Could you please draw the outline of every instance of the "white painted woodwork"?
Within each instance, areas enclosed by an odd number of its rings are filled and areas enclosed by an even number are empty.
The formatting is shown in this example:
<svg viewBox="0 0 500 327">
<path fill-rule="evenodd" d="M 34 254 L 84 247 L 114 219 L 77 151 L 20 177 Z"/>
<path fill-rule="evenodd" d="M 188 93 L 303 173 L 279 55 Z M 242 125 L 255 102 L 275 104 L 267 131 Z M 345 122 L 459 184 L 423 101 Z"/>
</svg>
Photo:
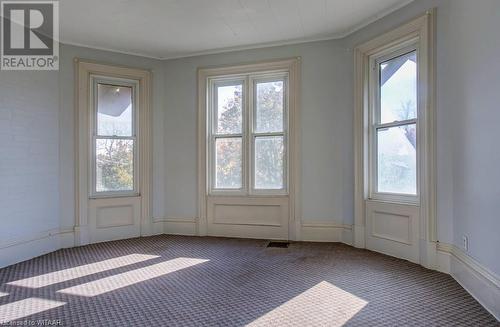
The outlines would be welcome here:
<svg viewBox="0 0 500 327">
<path fill-rule="evenodd" d="M 435 135 L 435 89 L 434 72 L 435 68 L 434 37 L 435 11 L 431 10 L 403 25 L 360 45 L 355 49 L 354 58 L 355 92 L 354 105 L 355 203 L 354 246 L 369 249 L 412 261 L 435 269 L 436 251 L 435 247 L 436 235 L 436 195 L 435 156 L 436 152 Z M 396 197 L 382 201 L 375 201 L 370 198 L 369 186 L 371 182 L 370 159 L 371 152 L 370 145 L 369 128 L 372 105 L 369 92 L 370 82 L 370 60 L 380 54 L 389 51 L 417 39 L 419 51 L 418 80 L 418 153 L 417 157 L 419 194 L 417 203 L 403 202 Z"/>
<path fill-rule="evenodd" d="M 92 243 L 111 240 L 137 237 L 141 235 L 141 201 L 140 197 L 127 197 L 123 198 L 114 198 L 92 199 L 89 202 L 89 226 L 90 242 Z"/>
<path fill-rule="evenodd" d="M 151 202 L 151 149 L 150 86 L 151 75 L 149 71 L 123 67 L 112 66 L 76 60 L 76 67 L 78 71 L 77 86 L 78 145 L 77 150 L 78 155 L 76 192 L 78 196 L 77 203 L 77 223 L 75 227 L 75 244 L 84 244 L 136 237 L 143 235 L 150 235 L 152 231 Z M 91 124 L 92 110 L 89 87 L 92 75 L 97 75 L 112 79 L 118 78 L 132 81 L 138 83 L 138 130 L 136 142 L 136 154 L 134 170 L 136 170 L 136 192 L 128 196 L 110 193 L 100 197 L 92 194 L 92 180 L 91 176 L 93 161 L 91 154 L 92 140 Z"/>
<path fill-rule="evenodd" d="M 207 234 L 214 236 L 242 237 L 257 238 L 288 239 L 289 201 L 287 197 L 272 197 L 268 198 L 264 197 L 251 198 L 247 197 L 214 197 L 210 196 L 207 200 L 207 222 L 208 220 Z"/>
<path fill-rule="evenodd" d="M 408 260 L 419 264 L 419 207 L 411 205 L 401 204 L 396 204 L 370 200 L 366 202 L 366 219 L 367 223 L 366 230 L 366 247 L 372 250 Z"/>
<path fill-rule="evenodd" d="M 205 235 L 250 238 L 273 239 L 300 239 L 301 224 L 296 214 L 300 212 L 298 200 L 299 192 L 297 185 L 300 177 L 299 154 L 299 142 L 300 138 L 298 109 L 299 99 L 299 74 L 300 58 L 295 58 L 235 66 L 228 66 L 199 69 L 198 75 L 198 181 L 199 217 L 197 221 L 197 234 L 201 236 Z M 208 161 L 210 157 L 208 152 L 207 131 L 208 126 L 207 119 L 208 114 L 207 99 L 207 94 L 209 78 L 241 74 L 259 73 L 261 72 L 282 72 L 288 74 L 289 91 L 288 100 L 288 122 L 289 126 L 288 139 L 288 166 L 289 176 L 287 193 L 279 195 L 275 194 L 243 195 L 223 195 L 209 194 L 209 179 L 207 175 Z"/>
</svg>

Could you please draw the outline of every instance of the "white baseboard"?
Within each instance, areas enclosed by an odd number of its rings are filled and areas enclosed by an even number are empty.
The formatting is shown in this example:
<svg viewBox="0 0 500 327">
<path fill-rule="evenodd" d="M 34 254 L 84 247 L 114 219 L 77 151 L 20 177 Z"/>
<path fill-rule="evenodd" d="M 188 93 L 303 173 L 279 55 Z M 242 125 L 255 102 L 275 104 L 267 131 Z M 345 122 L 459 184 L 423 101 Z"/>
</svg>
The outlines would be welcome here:
<svg viewBox="0 0 500 327">
<path fill-rule="evenodd" d="M 346 225 L 333 222 L 307 220 L 301 224 L 300 236 L 300 241 L 325 242 L 341 242 L 352 245 L 353 239 L 352 225 Z M 192 236 L 197 235 L 196 218 L 156 218 L 153 220 L 154 224 L 163 223 L 163 233 L 173 235 L 183 235 Z"/>
<path fill-rule="evenodd" d="M 438 243 L 437 248 L 437 270 L 450 274 L 455 280 L 500 322 L 500 277 L 482 265 L 458 247 L 452 244 Z"/>
<path fill-rule="evenodd" d="M 301 235 L 301 241 L 324 242 L 343 242 L 348 244 L 352 244 L 352 226 L 339 223 L 322 221 L 304 220 L 302 223 L 300 235 Z"/>
<path fill-rule="evenodd" d="M 69 228 L 63 228 L 59 230 L 60 248 L 70 248 L 75 246 L 75 235 L 74 231 L 72 227 L 67 227 Z"/>
<path fill-rule="evenodd" d="M 437 242 L 436 245 L 436 262 L 435 269 L 438 271 L 448 274 L 450 274 L 451 268 L 451 258 L 453 249 L 453 245 L 446 243 Z"/>
<path fill-rule="evenodd" d="M 164 234 L 164 222 L 162 221 L 158 221 L 154 220 L 152 223 L 152 235 L 159 235 Z"/>
<path fill-rule="evenodd" d="M 359 225 L 353 225 L 353 238 L 354 236 L 353 242 L 353 246 L 359 248 L 365 248 L 365 226 Z"/>
<path fill-rule="evenodd" d="M 28 238 L 24 240 L 18 240 L 10 242 L 4 242 L 0 244 L 0 268 L 2 268 L 17 263 L 42 255 L 55 251 L 61 248 L 61 239 L 62 231 L 58 229 L 53 229 L 44 231 L 32 235 Z M 65 230 L 63 234 L 67 234 Z"/>
<path fill-rule="evenodd" d="M 197 235 L 196 218 L 160 218 L 158 219 L 153 219 L 154 223 L 161 222 L 163 223 L 163 233 L 173 235 L 180 235 L 193 236 Z"/>
<path fill-rule="evenodd" d="M 300 241 L 325 242 L 342 242 L 351 245 L 353 240 L 352 226 L 331 222 L 307 220 L 301 224 L 300 233 Z M 153 220 L 154 224 L 163 223 L 163 233 L 173 235 L 183 235 L 192 236 L 197 235 L 196 218 L 156 218 Z"/>
<path fill-rule="evenodd" d="M 354 242 L 354 237 L 353 226 L 351 225 L 344 225 L 344 227 L 342 233 L 342 243 L 344 243 L 348 245 L 353 246 Z"/>
</svg>

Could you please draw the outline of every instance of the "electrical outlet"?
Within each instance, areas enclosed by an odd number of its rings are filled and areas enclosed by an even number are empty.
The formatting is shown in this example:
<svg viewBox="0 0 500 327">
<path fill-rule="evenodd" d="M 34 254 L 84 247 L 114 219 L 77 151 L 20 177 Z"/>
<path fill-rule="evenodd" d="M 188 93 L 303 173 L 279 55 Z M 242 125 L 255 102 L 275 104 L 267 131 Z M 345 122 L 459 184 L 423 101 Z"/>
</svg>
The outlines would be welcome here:
<svg viewBox="0 0 500 327">
<path fill-rule="evenodd" d="M 469 244 L 468 236 L 464 235 L 463 236 L 463 248 L 466 252 L 467 250 L 468 252 Z"/>
</svg>

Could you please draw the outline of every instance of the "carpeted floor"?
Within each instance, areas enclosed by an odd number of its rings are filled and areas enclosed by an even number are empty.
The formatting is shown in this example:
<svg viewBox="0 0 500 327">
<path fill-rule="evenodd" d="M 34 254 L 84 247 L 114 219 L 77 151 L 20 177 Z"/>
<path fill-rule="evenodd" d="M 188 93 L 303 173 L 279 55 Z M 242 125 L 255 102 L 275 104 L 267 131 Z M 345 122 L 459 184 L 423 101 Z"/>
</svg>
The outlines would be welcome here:
<svg viewBox="0 0 500 327">
<path fill-rule="evenodd" d="M 171 236 L 166 235 L 97 244 L 59 251 L 15 265 L 0 270 L 0 322 L 49 323 L 67 326 L 237 326 L 245 325 L 267 326 L 499 326 L 498 322 L 450 277 L 405 261 L 335 243 L 294 243 L 288 248 L 266 248 L 267 241 Z"/>
</svg>

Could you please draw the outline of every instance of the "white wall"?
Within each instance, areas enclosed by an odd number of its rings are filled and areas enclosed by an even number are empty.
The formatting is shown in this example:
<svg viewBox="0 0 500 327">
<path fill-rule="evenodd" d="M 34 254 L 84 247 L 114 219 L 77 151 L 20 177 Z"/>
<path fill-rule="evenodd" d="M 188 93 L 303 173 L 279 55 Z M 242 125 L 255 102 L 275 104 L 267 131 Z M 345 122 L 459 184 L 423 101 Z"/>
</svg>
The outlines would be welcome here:
<svg viewBox="0 0 500 327">
<path fill-rule="evenodd" d="M 462 235 L 469 236 L 469 254 L 495 273 L 500 276 L 500 150 L 499 144 L 500 106 L 500 1 L 496 0 L 469 1 L 463 0 L 455 1 L 450 4 L 448 29 L 453 32 L 449 36 L 449 47 L 445 55 L 448 61 L 449 71 L 445 74 L 448 94 L 447 103 L 453 123 L 452 134 L 453 179 L 454 183 L 454 227 L 453 232 L 455 245 L 462 247 Z"/>
<path fill-rule="evenodd" d="M 57 249 L 59 245 L 57 240 L 48 240 L 49 232 L 59 227 L 59 128 L 58 104 L 59 94 L 57 72 L 17 72 L 1 71 L 0 76 L 0 219 L 1 223 L 0 234 L 0 267 Z"/>
<path fill-rule="evenodd" d="M 340 224 L 344 221 L 351 222 L 353 218 L 352 111 L 349 105 L 351 101 L 347 95 L 352 88 L 350 83 L 345 83 L 350 77 L 353 68 L 346 64 L 351 56 L 337 40 L 251 50 L 195 57 L 166 61 L 166 83 L 165 87 L 166 103 L 165 125 L 166 165 L 167 170 L 165 218 L 192 218 L 197 216 L 197 146 L 196 142 L 197 128 L 197 67 L 234 64 L 300 56 L 302 58 L 301 101 L 302 181 L 301 185 L 302 199 L 302 216 L 304 220 L 336 222 Z"/>
</svg>

